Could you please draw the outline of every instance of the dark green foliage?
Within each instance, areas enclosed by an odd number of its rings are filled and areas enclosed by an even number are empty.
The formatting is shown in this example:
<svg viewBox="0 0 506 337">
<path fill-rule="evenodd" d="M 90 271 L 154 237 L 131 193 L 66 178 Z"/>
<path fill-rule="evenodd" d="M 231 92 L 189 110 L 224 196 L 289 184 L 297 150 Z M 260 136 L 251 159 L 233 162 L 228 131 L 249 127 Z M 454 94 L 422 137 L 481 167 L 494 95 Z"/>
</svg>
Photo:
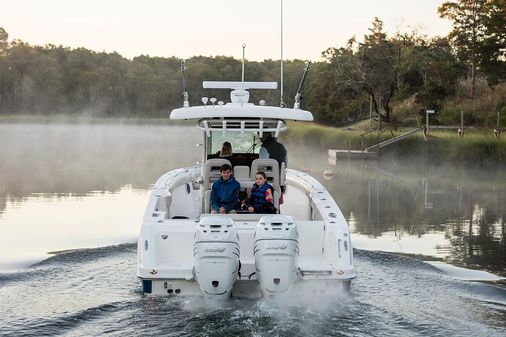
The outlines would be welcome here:
<svg viewBox="0 0 506 337">
<path fill-rule="evenodd" d="M 439 10 L 441 15 L 453 21 L 454 29 L 449 36 L 430 39 L 417 33 L 386 36 L 381 19 L 375 18 L 367 35 L 360 42 L 353 36 L 345 47 L 328 49 L 321 54 L 324 61 L 313 63 L 302 92 L 302 108 L 312 111 L 316 121 L 341 127 L 370 117 L 370 112 L 395 126 L 414 122 L 427 109 L 435 109 L 434 123 L 447 124 L 459 124 L 462 110 L 466 125 L 492 126 L 496 124 L 497 112 L 506 109 L 505 61 L 506 57 L 505 0 L 455 0 L 443 4 Z M 166 117 L 171 109 L 182 106 L 182 77 L 179 59 L 174 57 L 165 58 L 142 55 L 129 60 L 116 53 L 96 52 L 82 48 L 72 49 L 55 45 L 33 46 L 17 39 L 9 43 L 7 31 L 0 27 L 0 114 L 62 114 L 107 117 Z M 223 56 L 210 57 L 196 56 L 187 60 L 187 88 L 191 105 L 200 105 L 202 96 L 213 97 L 228 103 L 230 93 L 226 90 L 202 89 L 202 80 L 216 80 L 239 81 L 241 77 L 241 60 Z M 260 62 L 246 61 L 245 81 L 280 81 L 280 61 L 271 59 Z M 284 65 L 284 101 L 288 107 L 292 107 L 305 62 L 301 60 L 287 60 Z M 263 98 L 269 105 L 280 105 L 280 89 L 276 90 L 250 90 L 250 101 L 256 103 Z"/>
<path fill-rule="evenodd" d="M 388 39 L 383 30 L 383 24 L 381 20 L 375 18 L 370 29 L 370 34 L 365 36 L 363 43 L 357 43 L 355 38 L 350 39 L 345 48 L 331 48 L 324 52 L 323 56 L 328 63 L 327 75 L 331 76 L 328 80 L 334 82 L 329 92 L 330 96 L 346 97 L 343 103 L 344 111 L 350 121 L 349 115 L 354 115 L 356 119 L 361 116 L 369 98 L 371 99 L 372 107 L 376 115 L 381 115 L 383 119 L 390 121 L 391 102 L 397 87 L 399 69 L 401 62 L 401 46 L 396 40 Z"/>
<path fill-rule="evenodd" d="M 59 46 L 47 45 L 43 47 L 30 45 L 22 41 L 16 40 L 9 45 L 7 41 L 8 34 L 0 28 L 0 114 L 53 114 L 60 113 L 110 117 L 127 116 L 137 116 L 156 117 L 166 116 L 169 111 L 182 105 L 182 76 L 180 68 L 181 60 L 174 57 L 169 58 L 153 57 L 142 55 L 129 60 L 116 53 L 99 53 L 82 48 L 72 49 Z M 219 100 L 229 101 L 229 92 L 225 90 L 206 90 L 202 88 L 202 80 L 226 80 L 239 81 L 241 77 L 241 61 L 226 56 L 208 57 L 196 56 L 187 60 L 187 89 L 189 93 L 191 105 L 201 104 L 201 96 L 215 97 Z M 279 61 L 266 60 L 262 62 L 246 62 L 245 77 L 247 81 L 280 81 L 280 68 Z M 285 103 L 292 106 L 304 64 L 302 60 L 285 61 Z M 251 90 L 251 100 L 256 103 L 262 98 L 272 105 L 279 104 L 279 88 L 277 91 Z"/>
<path fill-rule="evenodd" d="M 443 107 L 445 99 L 455 93 L 455 83 L 457 78 L 464 76 L 465 70 L 461 63 L 457 61 L 446 38 L 435 38 L 428 41 L 415 35 L 410 36 L 403 36 L 404 50 L 399 79 L 400 79 L 400 88 L 398 94 L 398 99 L 406 99 L 415 94 L 415 99 L 421 108 L 420 114 L 427 109 L 434 109 L 438 114 Z"/>
<path fill-rule="evenodd" d="M 454 0 L 443 3 L 438 10 L 441 17 L 451 19 L 453 28 L 449 36 L 460 60 L 468 66 L 468 77 L 472 83 L 469 94 L 471 98 L 475 96 L 475 83 L 478 75 L 486 76 L 490 84 L 496 84 L 504 80 L 506 73 L 506 64 L 505 60 L 506 54 L 506 1 L 502 0 Z"/>
</svg>

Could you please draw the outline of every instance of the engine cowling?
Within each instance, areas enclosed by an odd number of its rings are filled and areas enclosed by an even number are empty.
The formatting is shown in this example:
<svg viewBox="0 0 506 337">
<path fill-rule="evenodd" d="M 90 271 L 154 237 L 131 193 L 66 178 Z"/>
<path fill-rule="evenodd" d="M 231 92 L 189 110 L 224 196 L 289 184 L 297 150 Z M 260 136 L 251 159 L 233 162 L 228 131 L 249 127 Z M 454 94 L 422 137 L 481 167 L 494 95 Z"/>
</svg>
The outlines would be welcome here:
<svg viewBox="0 0 506 337">
<path fill-rule="evenodd" d="M 286 292 L 296 280 L 298 277 L 297 271 L 299 251 L 298 234 L 295 222 L 291 217 L 282 215 L 269 215 L 261 218 L 257 224 L 255 233 L 254 250 L 255 261 L 257 278 L 264 296 L 273 294 Z"/>
<path fill-rule="evenodd" d="M 232 219 L 226 217 L 214 216 L 212 217 L 205 217 L 201 219 L 197 227 L 194 244 L 195 276 L 201 290 L 204 294 L 219 296 L 229 296 L 232 290 L 237 278 L 239 266 L 239 239 L 236 227 Z"/>
</svg>

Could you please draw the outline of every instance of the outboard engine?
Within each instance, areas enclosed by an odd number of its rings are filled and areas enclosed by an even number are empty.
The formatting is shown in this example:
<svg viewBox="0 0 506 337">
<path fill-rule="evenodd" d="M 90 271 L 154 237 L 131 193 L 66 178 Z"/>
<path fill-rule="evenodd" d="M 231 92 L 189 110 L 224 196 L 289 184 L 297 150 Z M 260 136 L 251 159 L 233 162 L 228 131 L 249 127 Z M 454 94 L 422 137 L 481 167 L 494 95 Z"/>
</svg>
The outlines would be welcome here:
<svg viewBox="0 0 506 337">
<path fill-rule="evenodd" d="M 262 217 L 257 224 L 255 233 L 254 252 L 257 278 L 260 284 L 260 287 L 264 295 L 286 292 L 297 278 L 297 271 L 299 251 L 298 236 L 296 225 L 291 217 L 282 215 L 272 215 Z"/>
<path fill-rule="evenodd" d="M 239 239 L 236 227 L 232 219 L 225 217 L 213 216 L 202 218 L 199 223 L 195 235 L 194 247 L 195 273 L 196 279 L 202 292 L 209 295 L 229 296 L 237 278 L 239 266 Z"/>
</svg>

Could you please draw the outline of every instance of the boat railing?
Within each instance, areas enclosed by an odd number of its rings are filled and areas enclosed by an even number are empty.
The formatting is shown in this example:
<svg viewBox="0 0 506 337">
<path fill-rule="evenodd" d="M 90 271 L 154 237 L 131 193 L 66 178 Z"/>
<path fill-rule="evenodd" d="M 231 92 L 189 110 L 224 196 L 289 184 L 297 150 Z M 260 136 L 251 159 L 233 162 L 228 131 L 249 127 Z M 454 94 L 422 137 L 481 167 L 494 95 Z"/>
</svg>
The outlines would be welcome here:
<svg viewBox="0 0 506 337">
<path fill-rule="evenodd" d="M 252 120 L 230 119 L 222 119 L 218 120 L 214 119 L 206 119 L 199 122 L 198 127 L 205 132 L 207 137 L 210 137 L 211 132 L 218 131 L 224 132 L 227 131 L 241 132 L 241 137 L 246 132 L 257 132 L 260 137 L 267 132 L 273 133 L 274 137 L 278 137 L 280 132 L 286 130 L 286 123 L 282 120 L 267 121 L 261 120 Z"/>
</svg>

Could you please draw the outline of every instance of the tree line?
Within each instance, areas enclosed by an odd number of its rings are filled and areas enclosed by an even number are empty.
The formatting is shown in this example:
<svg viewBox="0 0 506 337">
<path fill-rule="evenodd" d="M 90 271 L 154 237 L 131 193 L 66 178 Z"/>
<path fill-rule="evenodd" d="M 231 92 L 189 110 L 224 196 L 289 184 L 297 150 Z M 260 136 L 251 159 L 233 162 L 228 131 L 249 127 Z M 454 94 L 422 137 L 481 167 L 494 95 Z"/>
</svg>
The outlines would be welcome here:
<svg viewBox="0 0 506 337">
<path fill-rule="evenodd" d="M 439 15 L 452 21 L 453 29 L 448 36 L 429 38 L 416 31 L 388 36 L 380 19 L 375 18 L 363 40 L 352 36 L 344 47 L 326 49 L 322 54 L 322 61 L 313 64 L 302 94 L 303 108 L 311 110 L 317 121 L 334 125 L 345 125 L 369 117 L 370 112 L 387 122 L 405 122 L 418 116 L 426 109 L 433 109 L 447 122 L 455 122 L 460 114 L 459 110 L 465 110 L 471 123 L 486 124 L 496 112 L 506 107 L 506 4 L 506 0 L 462 0 L 445 2 L 439 9 Z M 157 117 L 166 116 L 167 112 L 182 105 L 182 76 L 179 59 L 175 57 L 153 57 L 142 55 L 129 60 L 116 53 L 97 52 L 83 48 L 73 49 L 56 45 L 34 46 L 20 40 L 9 41 L 7 32 L 0 26 L 0 114 L 69 114 L 93 116 L 122 117 L 134 116 Z M 187 60 L 187 87 L 191 105 L 198 105 L 202 96 L 215 97 L 219 100 L 229 101 L 227 91 L 202 89 L 202 80 L 241 80 L 241 61 L 227 56 L 206 57 L 196 56 Z M 245 80 L 250 81 L 280 81 L 280 62 L 276 60 L 265 60 L 261 62 L 246 61 Z M 305 64 L 304 60 L 289 60 L 284 63 L 284 102 L 292 106 Z M 280 104 L 278 91 L 252 91 L 250 100 L 257 103 L 261 98 L 271 105 Z"/>
</svg>

